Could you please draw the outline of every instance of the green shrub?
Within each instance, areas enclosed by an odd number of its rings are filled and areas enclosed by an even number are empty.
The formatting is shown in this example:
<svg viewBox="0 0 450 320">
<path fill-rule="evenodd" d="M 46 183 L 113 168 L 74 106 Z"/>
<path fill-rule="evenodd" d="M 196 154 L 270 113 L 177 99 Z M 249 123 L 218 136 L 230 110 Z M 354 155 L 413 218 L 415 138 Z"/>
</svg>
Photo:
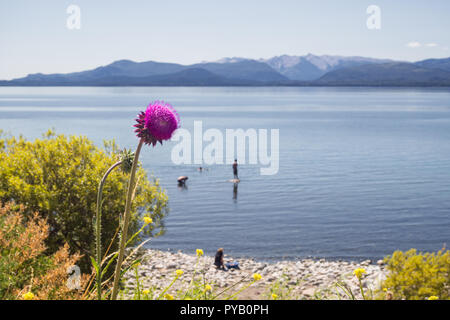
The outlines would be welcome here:
<svg viewBox="0 0 450 320">
<path fill-rule="evenodd" d="M 416 249 L 412 249 L 406 252 L 396 251 L 391 255 L 385 258 L 385 262 L 389 272 L 386 279 L 383 284 L 384 290 L 392 293 L 394 299 L 420 300 L 427 299 L 431 296 L 436 296 L 440 299 L 450 299 L 450 251 L 442 249 L 436 253 L 417 253 Z"/>
<path fill-rule="evenodd" d="M 46 243 L 51 253 L 56 252 L 64 243 L 68 243 L 73 252 L 78 251 L 84 256 L 80 266 L 84 272 L 90 269 L 89 256 L 94 256 L 94 246 L 95 242 L 94 229 L 97 189 L 100 180 L 108 168 L 117 161 L 119 151 L 114 142 L 105 142 L 104 148 L 97 147 L 87 137 L 56 135 L 49 130 L 42 138 L 31 142 L 22 137 L 0 138 L 0 201 L 5 202 L 12 200 L 27 207 L 25 214 L 29 216 L 36 211 L 49 222 L 50 228 Z M 152 228 L 146 228 L 145 234 L 155 236 L 162 234 L 164 230 L 163 219 L 167 211 L 167 196 L 161 189 L 157 180 L 149 182 L 145 170 L 139 168 L 137 175 L 137 185 L 128 234 L 134 234 L 139 228 L 139 215 L 145 213 L 153 219 Z M 102 235 L 103 253 L 116 233 L 119 223 L 119 218 L 124 209 L 124 202 L 127 185 L 127 175 L 120 170 L 116 170 L 110 175 L 103 191 Z M 116 250 L 118 241 L 114 241 L 111 252 Z"/>
</svg>

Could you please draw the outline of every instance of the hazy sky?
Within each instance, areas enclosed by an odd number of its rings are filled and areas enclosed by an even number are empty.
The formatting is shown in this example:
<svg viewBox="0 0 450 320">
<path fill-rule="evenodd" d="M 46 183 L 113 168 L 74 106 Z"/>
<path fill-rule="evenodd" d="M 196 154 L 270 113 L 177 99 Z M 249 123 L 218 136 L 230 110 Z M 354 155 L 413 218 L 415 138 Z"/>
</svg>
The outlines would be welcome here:
<svg viewBox="0 0 450 320">
<path fill-rule="evenodd" d="M 409 0 L 314 0 L 309 1 L 293 0 L 158 0 L 107 1 L 101 0 L 0 0 L 0 79 L 9 79 L 39 72 L 48 73 L 79 71 L 107 64 L 120 59 L 143 61 L 151 60 L 186 64 L 229 57 L 266 58 L 281 54 L 298 55 L 308 54 L 354 55 L 414 61 L 429 58 L 450 57 L 450 0 L 413 1 Z M 381 10 L 381 30 L 369 30 L 365 24 L 369 15 L 365 12 L 369 5 L 378 5 Z M 66 11 L 71 4 L 79 6 L 81 13 L 81 29 L 67 29 L 66 22 L 69 15 Z"/>
</svg>

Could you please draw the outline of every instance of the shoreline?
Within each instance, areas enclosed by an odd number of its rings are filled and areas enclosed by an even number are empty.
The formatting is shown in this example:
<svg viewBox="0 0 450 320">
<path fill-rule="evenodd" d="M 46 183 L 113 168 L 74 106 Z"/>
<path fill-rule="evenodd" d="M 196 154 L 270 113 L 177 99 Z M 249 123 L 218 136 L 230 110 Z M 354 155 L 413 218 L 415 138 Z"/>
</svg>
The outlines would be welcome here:
<svg viewBox="0 0 450 320">
<path fill-rule="evenodd" d="M 269 263 L 271 264 L 283 261 L 290 262 L 294 262 L 306 260 L 311 260 L 316 261 L 323 260 L 340 262 L 359 263 L 369 260 L 372 262 L 383 260 L 384 257 L 392 254 L 392 252 L 387 252 L 384 256 L 380 257 L 372 257 L 368 256 L 362 257 L 355 256 L 351 257 L 335 256 L 326 257 L 328 256 L 292 256 L 270 257 L 261 257 L 245 255 L 235 255 L 231 254 L 225 255 L 232 257 L 237 260 L 237 259 L 246 260 L 253 260 L 257 262 L 265 263 Z M 168 252 L 173 254 L 180 253 L 190 255 L 192 255 L 192 250 L 177 249 L 169 248 L 158 248 L 154 246 L 150 246 L 148 247 L 144 246 L 142 250 L 154 250 L 164 252 Z"/>
<path fill-rule="evenodd" d="M 338 299 L 335 287 L 337 281 L 343 282 L 349 285 L 357 298 L 362 298 L 360 294 L 357 280 L 352 271 L 357 268 L 363 268 L 367 271 L 362 280 L 363 289 L 377 290 L 386 276 L 385 266 L 380 259 L 377 263 L 369 260 L 359 261 L 351 261 L 327 259 L 316 259 L 308 258 L 293 260 L 282 260 L 270 262 L 265 262 L 252 258 L 235 258 L 225 254 L 223 262 L 239 261 L 240 270 L 231 269 L 227 271 L 217 270 L 213 264 L 214 256 L 205 255 L 199 258 L 197 273 L 204 275 L 206 281 L 212 285 L 214 291 L 220 291 L 233 285 L 245 278 L 240 284 L 233 288 L 230 292 L 236 292 L 243 286 L 251 282 L 253 273 L 261 273 L 262 279 L 238 295 L 236 299 L 268 299 L 270 295 L 270 287 L 281 280 L 282 286 L 290 288 L 292 297 L 296 299 L 313 299 L 319 297 L 330 299 Z M 155 292 L 160 292 L 170 284 L 174 277 L 175 270 L 180 269 L 185 272 L 168 292 L 175 295 L 176 291 L 186 289 L 186 284 L 192 279 L 197 261 L 195 253 L 189 254 L 178 251 L 166 251 L 154 249 L 141 248 L 138 254 L 142 259 L 138 272 L 143 289 L 155 288 Z M 131 292 L 136 284 L 134 270 L 130 270 L 124 276 L 125 288 Z M 125 298 L 130 296 L 126 292 Z M 340 299 L 347 299 L 344 295 Z"/>
</svg>

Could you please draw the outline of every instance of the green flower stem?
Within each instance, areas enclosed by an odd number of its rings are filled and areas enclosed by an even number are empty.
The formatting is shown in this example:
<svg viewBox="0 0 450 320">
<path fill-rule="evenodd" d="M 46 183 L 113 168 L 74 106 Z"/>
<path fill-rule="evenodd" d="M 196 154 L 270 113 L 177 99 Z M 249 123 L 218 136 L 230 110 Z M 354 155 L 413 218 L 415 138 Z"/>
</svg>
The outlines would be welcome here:
<svg viewBox="0 0 450 320">
<path fill-rule="evenodd" d="M 141 139 L 136 150 L 131 170 L 131 173 L 129 181 L 123 222 L 121 237 L 120 241 L 118 258 L 116 266 L 115 273 L 112 295 L 111 299 L 116 300 L 118 292 L 120 279 L 121 275 L 121 265 L 123 261 L 128 229 L 131 213 L 131 209 L 132 193 L 133 195 L 135 177 L 137 169 L 140 152 L 144 141 Z"/>
<path fill-rule="evenodd" d="M 230 286 L 226 288 L 222 291 L 213 297 L 212 300 L 214 300 L 218 297 L 234 287 L 243 282 L 247 277 L 248 276 L 244 276 L 242 279 Z"/>
<path fill-rule="evenodd" d="M 127 241 L 126 246 L 132 242 L 145 228 L 145 226 L 146 228 L 148 224 L 144 224 L 131 238 Z"/>
<path fill-rule="evenodd" d="M 135 275 L 137 287 L 137 300 L 141 300 L 141 295 L 140 282 L 138 270 L 138 266 L 137 266 L 133 269 L 135 269 Z"/>
<path fill-rule="evenodd" d="M 367 300 L 366 299 L 363 288 L 361 278 L 358 277 L 359 286 L 360 290 L 363 300 Z"/>
<path fill-rule="evenodd" d="M 188 287 L 183 298 L 183 300 L 185 299 L 189 292 L 189 291 L 191 288 L 194 282 L 195 276 L 197 271 L 197 267 L 200 259 L 200 256 L 197 255 L 197 258 L 193 274 L 192 278 Z"/>
<path fill-rule="evenodd" d="M 247 285 L 242 287 L 240 290 L 235 293 L 231 295 L 227 298 L 224 300 L 229 300 L 236 296 L 249 287 L 257 281 L 258 280 L 253 280 L 252 282 Z"/>
<path fill-rule="evenodd" d="M 180 276 L 176 275 L 172 282 L 162 291 L 158 297 L 158 300 L 160 300 L 164 295 L 173 285 L 175 283 L 179 277 Z"/>
<path fill-rule="evenodd" d="M 106 262 L 109 258 L 109 262 L 106 265 L 102 272 L 102 275 L 103 276 L 109 268 L 110 266 L 118 256 L 118 252 L 116 252 L 109 255 L 110 256 L 105 256 L 103 259 L 102 264 Z M 144 229 L 147 225 L 145 225 L 139 230 L 127 241 L 126 246 L 128 246 Z M 110 278 L 104 281 L 102 285 L 104 286 L 107 283 L 112 279 L 112 275 Z M 140 244 L 140 246 L 150 240 L 151 239 L 149 239 Z M 90 291 L 93 292 L 94 290 Z M 90 292 L 89 295 L 91 294 Z"/>
<path fill-rule="evenodd" d="M 347 287 L 347 285 L 343 283 L 337 282 L 336 285 L 338 287 L 352 300 L 356 300 L 356 299 L 351 289 Z"/>
<path fill-rule="evenodd" d="M 102 300 L 101 291 L 102 266 L 101 251 L 101 216 L 102 196 L 103 188 L 107 178 L 112 171 L 117 167 L 122 164 L 122 161 L 118 161 L 109 168 L 104 175 L 99 184 L 97 198 L 96 222 L 96 253 L 97 269 L 98 267 L 97 274 L 97 296 L 98 300 Z"/>
</svg>

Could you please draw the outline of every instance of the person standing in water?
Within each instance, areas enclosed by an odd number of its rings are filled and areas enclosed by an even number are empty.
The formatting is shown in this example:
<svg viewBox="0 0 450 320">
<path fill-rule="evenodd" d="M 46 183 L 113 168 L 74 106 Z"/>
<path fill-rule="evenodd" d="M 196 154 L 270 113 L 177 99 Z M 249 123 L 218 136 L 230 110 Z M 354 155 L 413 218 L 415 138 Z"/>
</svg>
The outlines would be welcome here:
<svg viewBox="0 0 450 320">
<path fill-rule="evenodd" d="M 233 165 L 232 164 L 233 168 L 234 179 L 239 179 L 238 176 L 238 168 L 237 170 L 238 165 L 237 163 L 237 159 L 235 159 Z"/>
</svg>

